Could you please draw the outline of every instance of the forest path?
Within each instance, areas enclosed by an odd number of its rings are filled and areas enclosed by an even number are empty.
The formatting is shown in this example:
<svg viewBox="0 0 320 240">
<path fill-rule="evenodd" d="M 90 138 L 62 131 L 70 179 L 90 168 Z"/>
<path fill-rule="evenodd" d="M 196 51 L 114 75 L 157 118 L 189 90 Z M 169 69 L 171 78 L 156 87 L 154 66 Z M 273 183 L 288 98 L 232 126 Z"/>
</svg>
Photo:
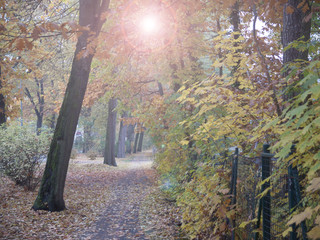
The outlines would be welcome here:
<svg viewBox="0 0 320 240">
<path fill-rule="evenodd" d="M 150 168 L 152 164 L 152 152 L 142 152 L 131 156 L 129 159 L 122 160 L 118 160 L 119 170 L 117 171 L 113 180 L 110 184 L 110 197 L 101 216 L 90 228 L 86 230 L 80 235 L 79 239 L 91 239 L 95 240 L 106 239 L 111 240 L 115 239 L 119 240 L 132 239 L 148 239 L 144 234 L 139 222 L 139 215 L 140 205 L 143 201 L 150 193 L 152 191 L 155 180 L 154 170 Z"/>
</svg>

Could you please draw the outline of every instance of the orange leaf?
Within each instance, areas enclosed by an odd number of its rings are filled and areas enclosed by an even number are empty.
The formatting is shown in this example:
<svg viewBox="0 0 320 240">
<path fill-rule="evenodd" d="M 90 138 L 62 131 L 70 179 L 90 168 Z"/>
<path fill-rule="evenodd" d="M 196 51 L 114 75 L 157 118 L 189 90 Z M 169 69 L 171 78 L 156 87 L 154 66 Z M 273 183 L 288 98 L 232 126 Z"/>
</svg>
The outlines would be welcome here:
<svg viewBox="0 0 320 240">
<path fill-rule="evenodd" d="M 286 7 L 286 11 L 288 14 L 292 14 L 294 12 L 294 8 L 292 6 L 288 6 Z"/>
<path fill-rule="evenodd" d="M 78 27 L 78 24 L 77 23 L 73 21 L 69 21 L 68 24 L 71 28 L 73 32 L 74 31 L 77 31 Z"/>
<path fill-rule="evenodd" d="M 24 39 L 20 39 L 22 38 L 16 40 L 16 42 L 15 47 L 16 45 L 17 50 L 23 50 L 25 47 L 25 43 Z"/>
<path fill-rule="evenodd" d="M 300 8 L 304 6 L 306 2 L 305 0 L 303 1 L 302 2 L 298 4 L 297 8 Z"/>
<path fill-rule="evenodd" d="M 19 27 L 22 33 L 27 33 L 27 28 L 25 24 L 23 23 L 18 23 L 18 27 Z"/>
<path fill-rule="evenodd" d="M 33 46 L 33 44 L 29 41 L 26 39 L 25 40 L 25 44 L 28 50 L 32 50 Z"/>
<path fill-rule="evenodd" d="M 67 30 L 66 28 L 62 28 L 61 31 L 62 35 L 64 39 L 68 39 Z"/>
<path fill-rule="evenodd" d="M 0 33 L 2 31 L 6 31 L 7 30 L 3 24 L 0 24 Z"/>
<path fill-rule="evenodd" d="M 61 29 L 60 28 L 60 26 L 54 23 L 50 22 L 49 21 L 46 25 L 47 29 L 52 32 L 53 31 Z"/>
<path fill-rule="evenodd" d="M 35 27 L 32 33 L 31 32 L 31 37 L 35 40 L 37 40 L 38 39 L 41 32 L 41 29 L 39 27 Z"/>
<path fill-rule="evenodd" d="M 305 13 L 310 10 L 310 8 L 308 4 L 305 4 L 302 9 L 303 12 Z"/>
</svg>

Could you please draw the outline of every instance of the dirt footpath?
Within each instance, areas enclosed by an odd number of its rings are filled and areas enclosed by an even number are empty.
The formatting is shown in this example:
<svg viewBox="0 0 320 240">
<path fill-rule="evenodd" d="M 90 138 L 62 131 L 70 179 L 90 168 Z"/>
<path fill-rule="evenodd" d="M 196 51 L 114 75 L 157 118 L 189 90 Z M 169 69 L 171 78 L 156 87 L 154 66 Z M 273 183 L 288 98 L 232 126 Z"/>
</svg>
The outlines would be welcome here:
<svg viewBox="0 0 320 240">
<path fill-rule="evenodd" d="M 148 239 L 144 234 L 139 222 L 139 217 L 140 205 L 143 201 L 150 193 L 154 184 L 154 170 L 151 169 L 152 155 L 148 153 L 139 153 L 130 159 L 123 162 L 119 161 L 122 170 L 119 170 L 112 182 L 110 188 L 111 195 L 108 202 L 102 212 L 101 216 L 91 227 L 80 234 L 79 239 L 93 239 L 97 240 L 102 239 L 106 239 L 110 240 L 115 239 L 119 240 L 130 239 Z"/>
</svg>

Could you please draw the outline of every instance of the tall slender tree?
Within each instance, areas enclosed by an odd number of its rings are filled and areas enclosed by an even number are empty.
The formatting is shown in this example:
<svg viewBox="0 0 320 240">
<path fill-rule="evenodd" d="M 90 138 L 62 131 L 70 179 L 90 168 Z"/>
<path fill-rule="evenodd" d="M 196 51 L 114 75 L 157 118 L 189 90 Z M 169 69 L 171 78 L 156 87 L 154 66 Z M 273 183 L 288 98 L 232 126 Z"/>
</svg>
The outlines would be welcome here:
<svg viewBox="0 0 320 240">
<path fill-rule="evenodd" d="M 137 152 L 141 152 L 142 150 L 143 141 L 144 135 L 144 127 L 141 127 L 141 131 L 139 137 L 137 149 Z"/>
<path fill-rule="evenodd" d="M 133 148 L 133 153 L 137 153 L 138 142 L 140 134 L 141 133 L 137 131 L 135 135 L 134 147 Z M 138 129 L 138 126 L 137 127 Z"/>
<path fill-rule="evenodd" d="M 65 203 L 63 197 L 64 188 L 74 136 L 83 100 L 87 85 L 91 67 L 91 63 L 95 52 L 95 40 L 99 34 L 102 26 L 105 20 L 102 13 L 107 10 L 110 0 L 79 0 L 79 24 L 84 27 L 81 34 L 78 39 L 71 70 L 70 76 L 65 95 L 59 114 L 56 126 L 48 155 L 45 169 L 38 195 L 32 208 L 35 210 L 61 211 L 65 209 Z"/>
<path fill-rule="evenodd" d="M 135 124 L 129 124 L 127 128 L 127 138 L 126 149 L 126 153 L 131 154 L 133 150 L 132 147 L 132 143 L 134 139 L 134 134 Z"/>
<path fill-rule="evenodd" d="M 37 86 L 36 95 L 37 102 L 35 102 L 35 100 L 30 91 L 28 87 L 25 87 L 25 93 L 26 95 L 29 99 L 32 105 L 36 115 L 37 119 L 37 124 L 36 126 L 37 130 L 37 134 L 40 134 L 43 122 L 44 110 L 45 99 L 44 94 L 44 80 L 43 78 L 39 79 L 35 77 L 35 82 Z"/>
<path fill-rule="evenodd" d="M 0 92 L 0 125 L 4 124 L 5 122 L 6 124 L 5 106 L 5 100 L 4 95 Z M 1 66 L 0 69 L 0 90 L 1 92 L 2 86 L 2 81 L 1 76 L 2 78 L 1 71 Z"/>
<path fill-rule="evenodd" d="M 120 124 L 120 128 L 119 133 L 118 142 L 117 157 L 120 158 L 124 158 L 125 156 L 125 140 L 127 133 L 127 125 L 123 123 L 125 122 L 122 120 L 121 120 Z M 125 111 L 122 115 L 122 119 L 124 119 L 128 116 L 128 113 Z"/>
<path fill-rule="evenodd" d="M 107 164 L 113 166 L 117 166 L 115 159 L 115 147 L 116 127 L 116 120 L 117 112 L 115 109 L 117 105 L 117 99 L 112 97 L 109 101 L 108 106 L 108 118 L 107 125 L 106 138 L 105 147 L 104 160 L 104 164 Z"/>
</svg>

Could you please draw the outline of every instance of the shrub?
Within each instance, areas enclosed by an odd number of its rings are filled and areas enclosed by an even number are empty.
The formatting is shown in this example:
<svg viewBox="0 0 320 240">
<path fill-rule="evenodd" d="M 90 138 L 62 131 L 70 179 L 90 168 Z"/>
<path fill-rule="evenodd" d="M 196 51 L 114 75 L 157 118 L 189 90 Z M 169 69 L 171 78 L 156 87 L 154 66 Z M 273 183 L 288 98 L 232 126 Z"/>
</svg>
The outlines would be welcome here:
<svg viewBox="0 0 320 240">
<path fill-rule="evenodd" d="M 71 155 L 70 154 L 70 159 L 76 159 L 78 154 L 76 149 L 72 148 Z"/>
<path fill-rule="evenodd" d="M 86 154 L 89 159 L 91 160 L 95 160 L 98 155 L 98 152 L 93 149 L 91 149 L 86 153 L 88 154 Z"/>
<path fill-rule="evenodd" d="M 18 185 L 25 187 L 26 190 L 34 190 L 40 182 L 41 171 L 40 167 L 42 162 L 45 161 L 46 155 L 48 151 L 51 137 L 48 132 L 43 132 L 37 136 L 35 132 L 30 128 L 17 126 L 9 126 L 6 128 L 0 126 L 0 170 Z"/>
</svg>

